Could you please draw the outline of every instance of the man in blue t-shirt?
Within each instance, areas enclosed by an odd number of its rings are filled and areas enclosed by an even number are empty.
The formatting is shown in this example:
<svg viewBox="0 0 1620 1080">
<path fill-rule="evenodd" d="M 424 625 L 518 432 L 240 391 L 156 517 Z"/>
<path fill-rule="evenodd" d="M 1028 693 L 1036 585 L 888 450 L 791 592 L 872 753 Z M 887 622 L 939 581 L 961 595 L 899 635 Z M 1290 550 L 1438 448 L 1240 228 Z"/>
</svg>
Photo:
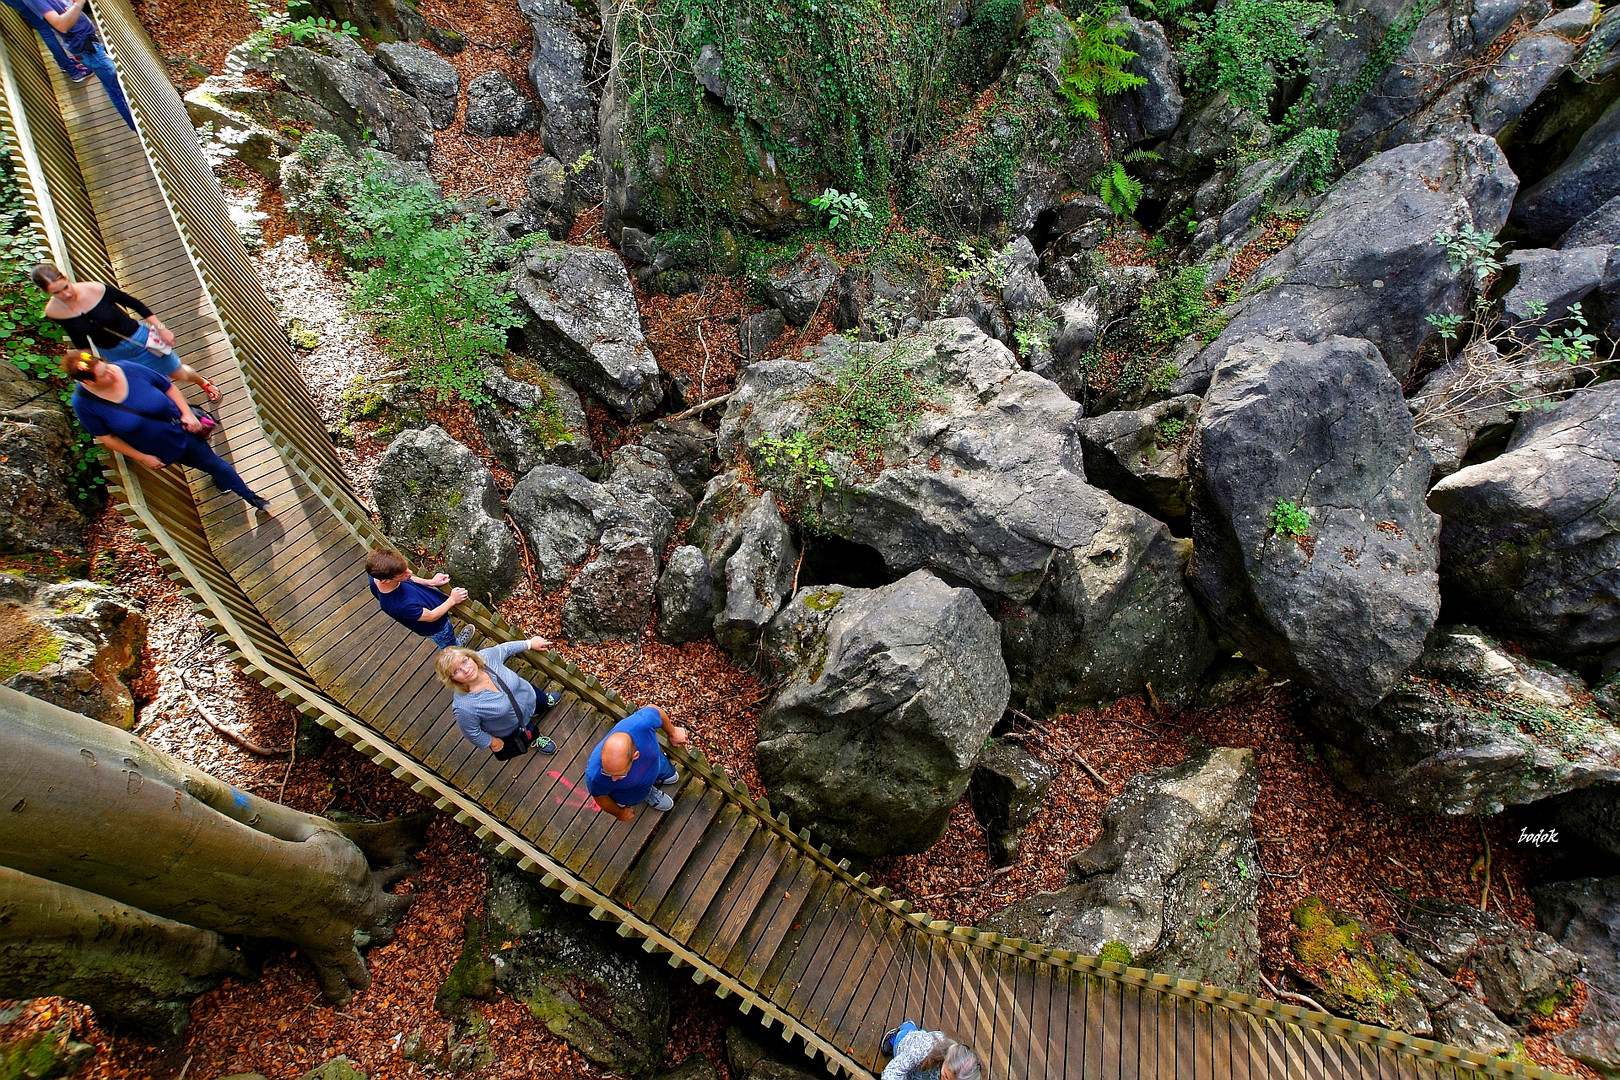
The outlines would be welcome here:
<svg viewBox="0 0 1620 1080">
<path fill-rule="evenodd" d="M 91 76 L 91 71 L 66 52 L 62 38 L 25 0 L 3 0 L 6 4 L 18 12 L 25 22 L 38 33 L 65 76 L 75 83 L 83 82 Z"/>
<path fill-rule="evenodd" d="M 384 612 L 417 634 L 430 638 L 442 648 L 467 644 L 473 636 L 473 627 L 467 625 L 458 636 L 447 614 L 451 609 L 468 598 L 467 590 L 459 587 L 452 589 L 448 598 L 435 587 L 448 583 L 448 576 L 442 573 L 427 579 L 414 576 L 404 559 L 397 551 L 377 548 L 368 554 L 366 568 L 370 577 L 370 589 Z"/>
<path fill-rule="evenodd" d="M 84 12 L 85 0 L 21 0 L 22 4 L 62 36 L 67 52 L 97 76 L 114 106 L 131 129 L 135 130 L 135 124 L 111 59 L 99 37 L 96 27 Z"/>
<path fill-rule="evenodd" d="M 633 820 L 630 808 L 645 802 L 657 811 L 668 811 L 674 807 L 674 800 L 655 786 L 676 783 L 678 775 L 658 744 L 657 733 L 661 727 L 672 745 L 685 746 L 688 740 L 686 729 L 674 725 L 660 707 L 647 705 L 621 720 L 592 751 L 585 772 L 587 790 L 601 809 L 622 821 Z"/>
</svg>

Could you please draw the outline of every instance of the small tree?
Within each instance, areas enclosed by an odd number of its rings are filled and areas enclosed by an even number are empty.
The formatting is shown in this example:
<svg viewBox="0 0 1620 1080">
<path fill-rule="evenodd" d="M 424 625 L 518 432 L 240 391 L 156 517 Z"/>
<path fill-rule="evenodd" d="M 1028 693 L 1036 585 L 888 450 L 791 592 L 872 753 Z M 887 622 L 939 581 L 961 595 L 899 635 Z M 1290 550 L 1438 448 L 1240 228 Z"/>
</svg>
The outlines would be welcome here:
<svg viewBox="0 0 1620 1080">
<path fill-rule="evenodd" d="M 227 974 L 246 974 L 248 965 L 221 935 L 280 939 L 295 945 L 312 966 L 326 1000 L 341 1005 L 370 983 L 359 945 L 387 941 L 412 898 L 385 891 L 415 866 L 407 854 L 421 846 L 428 814 L 381 824 L 342 824 L 259 799 L 179 761 L 124 732 L 6 688 L 0 688 L 0 796 L 7 811 L 0 819 L 0 996 L 66 995 L 150 1036 L 175 1035 L 184 1027 L 188 999 Z"/>
</svg>

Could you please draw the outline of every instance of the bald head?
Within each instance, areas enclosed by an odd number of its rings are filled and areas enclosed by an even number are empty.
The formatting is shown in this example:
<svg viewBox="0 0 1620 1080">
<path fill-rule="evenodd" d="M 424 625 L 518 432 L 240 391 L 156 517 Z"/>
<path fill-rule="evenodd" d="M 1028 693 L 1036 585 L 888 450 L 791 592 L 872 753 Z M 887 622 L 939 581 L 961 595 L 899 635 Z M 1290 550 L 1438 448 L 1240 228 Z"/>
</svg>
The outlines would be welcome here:
<svg viewBox="0 0 1620 1080">
<path fill-rule="evenodd" d="M 615 780 L 622 779 L 628 772 L 632 762 L 639 757 L 631 735 L 624 732 L 616 732 L 609 735 L 604 742 L 601 755 L 602 771 Z"/>
</svg>

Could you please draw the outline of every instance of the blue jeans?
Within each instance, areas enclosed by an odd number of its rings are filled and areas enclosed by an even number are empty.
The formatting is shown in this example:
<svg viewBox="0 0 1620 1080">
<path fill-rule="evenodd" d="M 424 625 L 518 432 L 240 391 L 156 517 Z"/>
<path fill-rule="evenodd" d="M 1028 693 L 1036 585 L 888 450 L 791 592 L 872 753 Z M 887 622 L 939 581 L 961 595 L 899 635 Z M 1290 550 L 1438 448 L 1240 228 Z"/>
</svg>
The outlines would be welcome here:
<svg viewBox="0 0 1620 1080">
<path fill-rule="evenodd" d="M 431 635 L 431 640 L 442 649 L 458 645 L 456 628 L 453 623 L 447 619 L 446 624 L 441 630 Z"/>
<path fill-rule="evenodd" d="M 258 503 L 258 497 L 245 483 L 231 464 L 220 458 L 200 436 L 189 433 L 186 449 L 176 461 L 207 473 L 221 490 L 235 493 L 251 503 Z"/>
<path fill-rule="evenodd" d="M 78 59 L 98 77 L 113 105 L 131 129 L 135 130 L 135 124 L 111 59 L 100 41 L 91 41 L 86 52 L 76 54 Z"/>
<path fill-rule="evenodd" d="M 177 352 L 171 350 L 168 354 L 158 354 L 145 346 L 152 331 L 147 324 L 141 323 L 130 340 L 121 340 L 113 347 L 98 347 L 103 359 L 123 363 L 136 363 L 169 378 L 184 362 Z"/>
<path fill-rule="evenodd" d="M 60 69 L 71 79 L 86 77 L 89 73 L 86 68 L 69 54 L 56 30 L 34 11 L 22 4 L 7 5 L 12 6 L 29 26 L 37 32 Z"/>
<path fill-rule="evenodd" d="M 660 750 L 660 773 L 655 781 L 655 785 L 638 805 L 648 802 L 659 785 L 675 779 L 678 775 L 677 771 L 664 754 Z"/>
</svg>

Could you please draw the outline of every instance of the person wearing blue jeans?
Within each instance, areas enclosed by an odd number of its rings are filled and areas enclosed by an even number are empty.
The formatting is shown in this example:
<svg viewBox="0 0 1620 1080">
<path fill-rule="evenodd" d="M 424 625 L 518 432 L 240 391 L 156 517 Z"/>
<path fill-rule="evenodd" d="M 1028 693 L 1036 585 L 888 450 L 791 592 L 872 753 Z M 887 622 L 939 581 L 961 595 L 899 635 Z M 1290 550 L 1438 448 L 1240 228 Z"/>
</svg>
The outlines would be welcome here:
<svg viewBox="0 0 1620 1080">
<path fill-rule="evenodd" d="M 601 810 L 625 822 L 633 820 L 632 807 L 644 803 L 659 811 L 668 811 L 675 805 L 672 798 L 655 786 L 673 784 L 680 778 L 657 742 L 657 732 L 662 729 L 673 746 L 687 745 L 688 735 L 684 728 L 675 726 L 658 706 L 645 706 L 621 720 L 592 751 L 585 770 L 586 788 Z"/>
<path fill-rule="evenodd" d="M 57 64 L 67 78 L 76 83 L 82 82 L 90 77 L 91 71 L 77 60 L 68 54 L 58 33 L 23 0 L 3 0 L 18 13 L 28 25 L 38 33 Z"/>
<path fill-rule="evenodd" d="M 433 640 L 441 649 L 468 644 L 475 630 L 469 625 L 458 634 L 448 616 L 450 610 L 468 598 L 467 590 L 454 587 L 447 597 L 436 588 L 448 583 L 450 577 L 442 573 L 430 578 L 416 577 L 400 553 L 386 548 L 376 548 L 368 554 L 366 561 L 370 590 L 384 612 L 415 633 Z"/>
<path fill-rule="evenodd" d="M 92 21 L 84 14 L 85 0 L 20 0 L 51 28 L 61 34 L 67 52 L 97 76 L 114 106 L 131 129 L 135 130 L 135 124 L 112 61 Z"/>
<path fill-rule="evenodd" d="M 270 503 L 252 490 L 229 463 L 215 454 L 199 433 L 203 427 L 182 394 L 166 377 L 140 365 L 109 363 L 84 351 L 73 351 L 63 361 L 63 372 L 79 384 L 70 402 L 82 428 L 104 448 L 126 456 L 150 469 L 158 470 L 179 462 L 209 474 L 220 489 L 238 495 L 264 515 L 274 516 Z"/>
<path fill-rule="evenodd" d="M 909 1019 L 886 1033 L 879 1048 L 892 1059 L 882 1072 L 880 1080 L 982 1080 L 983 1071 L 975 1053 L 970 1047 L 950 1040 L 943 1032 L 923 1030 Z"/>
</svg>

